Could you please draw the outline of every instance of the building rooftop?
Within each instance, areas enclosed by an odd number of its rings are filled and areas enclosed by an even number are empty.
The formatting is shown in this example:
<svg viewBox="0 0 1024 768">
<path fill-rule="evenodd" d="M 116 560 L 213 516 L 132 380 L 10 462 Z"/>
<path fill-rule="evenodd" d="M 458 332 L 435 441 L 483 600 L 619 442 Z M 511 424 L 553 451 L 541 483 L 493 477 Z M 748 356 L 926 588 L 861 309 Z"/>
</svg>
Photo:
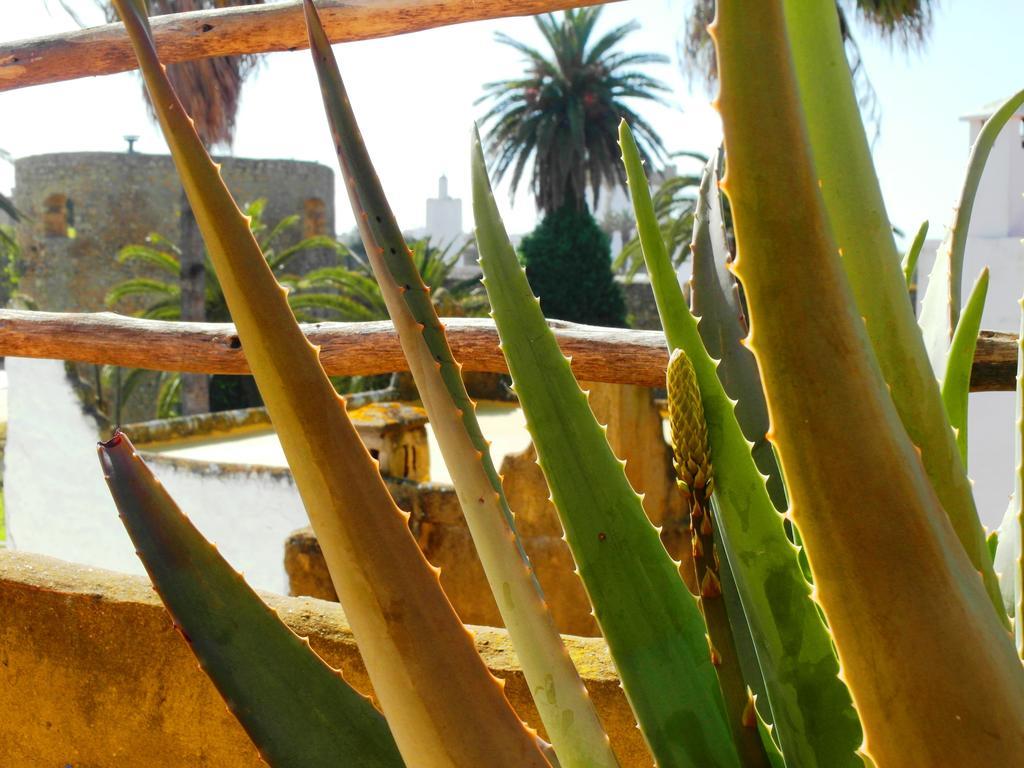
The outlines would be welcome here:
<svg viewBox="0 0 1024 768">
<path fill-rule="evenodd" d="M 991 102 L 980 107 L 980 108 L 964 114 L 960 116 L 960 120 L 966 121 L 985 120 L 992 116 L 1005 101 L 1005 99 Z M 1024 103 L 1015 112 L 1016 116 L 1024 117 Z"/>
</svg>

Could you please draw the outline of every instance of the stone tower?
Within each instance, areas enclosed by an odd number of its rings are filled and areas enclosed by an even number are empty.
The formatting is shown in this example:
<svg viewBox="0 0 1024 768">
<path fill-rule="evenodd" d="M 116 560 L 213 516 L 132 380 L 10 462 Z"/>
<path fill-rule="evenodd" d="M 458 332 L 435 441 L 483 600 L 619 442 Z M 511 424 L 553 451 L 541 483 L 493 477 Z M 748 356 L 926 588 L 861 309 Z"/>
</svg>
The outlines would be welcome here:
<svg viewBox="0 0 1024 768">
<path fill-rule="evenodd" d="M 111 286 L 137 273 L 114 259 L 122 246 L 143 242 L 148 234 L 155 231 L 176 242 L 181 188 L 170 156 L 91 152 L 38 155 L 19 159 L 15 165 L 14 203 L 25 215 L 18 227 L 18 238 L 22 247 L 21 290 L 33 298 L 40 309 L 55 311 L 98 311 L 106 309 L 104 298 Z M 241 205 L 261 197 L 268 200 L 263 220 L 271 226 L 286 216 L 298 213 L 303 220 L 280 245 L 284 247 L 310 234 L 334 234 L 334 172 L 328 167 L 310 162 L 222 158 L 224 180 Z M 296 268 L 318 266 L 318 254 L 312 254 Z"/>
</svg>

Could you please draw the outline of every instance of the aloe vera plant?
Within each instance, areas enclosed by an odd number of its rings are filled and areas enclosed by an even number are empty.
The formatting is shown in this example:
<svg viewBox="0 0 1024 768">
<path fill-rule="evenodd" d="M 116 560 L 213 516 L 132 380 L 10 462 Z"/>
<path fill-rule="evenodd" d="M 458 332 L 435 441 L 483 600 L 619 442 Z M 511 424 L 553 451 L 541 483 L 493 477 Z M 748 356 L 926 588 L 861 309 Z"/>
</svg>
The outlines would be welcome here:
<svg viewBox="0 0 1024 768">
<path fill-rule="evenodd" d="M 971 489 L 935 380 L 945 366 L 934 354 L 934 345 L 922 338 L 906 296 L 905 281 L 879 185 L 845 57 L 835 3 L 825 0 L 784 0 L 785 31 L 788 41 L 806 133 L 800 138 L 811 155 L 835 245 L 843 252 L 842 264 L 856 305 L 864 321 L 872 348 L 899 415 L 913 443 L 919 448 L 927 475 L 974 568 L 981 573 L 999 620 L 1008 626 Z M 959 312 L 959 282 L 956 283 L 956 303 Z M 946 344 L 953 333 L 949 327 Z"/>
<path fill-rule="evenodd" d="M 669 348 L 684 350 L 693 365 L 707 421 L 712 462 L 716 468 L 715 490 L 724 549 L 737 553 L 729 561 L 754 643 L 782 751 L 794 765 L 861 765 L 856 753 L 862 743 L 862 732 L 847 689 L 839 678 L 839 667 L 830 635 L 811 596 L 811 587 L 803 575 L 796 549 L 787 537 L 782 518 L 769 496 L 765 478 L 756 467 L 748 440 L 740 428 L 733 402 L 720 381 L 716 363 L 705 348 L 696 319 L 687 307 L 663 243 L 659 236 L 640 160 L 627 126 L 620 128 L 620 141 L 637 218 L 638 229 Z"/>
<path fill-rule="evenodd" d="M 989 272 L 986 267 L 981 273 L 960 315 L 949 349 L 944 377 L 941 382 L 941 392 L 951 426 L 956 434 L 956 440 L 964 467 L 968 465 L 967 448 L 968 422 L 968 398 L 971 372 L 989 281 Z"/>
<path fill-rule="evenodd" d="M 881 765 L 906 765 L 909 751 L 919 763 L 1011 764 L 1024 744 L 1024 672 L 972 566 L 902 425 L 870 345 L 834 242 L 809 147 L 793 67 L 786 48 L 770 41 L 787 39 L 782 3 L 768 2 L 742 8 L 733 0 L 722 0 L 714 30 L 723 88 L 719 98 L 730 168 L 723 184 L 732 204 L 740 253 L 734 270 L 744 286 L 751 309 L 751 344 L 764 376 L 775 441 L 792 501 L 790 512 L 806 544 L 818 599 L 823 605 L 864 728 L 866 751 Z M 786 192 L 770 196 L 759 195 L 773 172 L 763 147 L 793 147 L 785 159 Z M 930 703 L 930 717 L 921 717 L 914 705 L 923 698 Z M 865 470 L 878 463 L 888 468 L 883 477 Z M 871 433 L 871 441 L 849 441 L 849 435 Z M 781 291 L 788 299 L 782 307 L 772 298 Z M 953 620 L 956 631 L 936 631 Z M 813 428 L 805 416 L 815 413 Z"/>
<path fill-rule="evenodd" d="M 619 765 L 577 672 L 565 651 L 517 533 L 513 517 L 461 375 L 461 367 L 452 354 L 444 330 L 381 187 L 366 150 L 331 48 L 311 0 L 304 1 L 311 48 L 342 173 L 369 261 L 402 344 L 404 352 L 451 476 L 490 586 L 517 653 L 546 730 L 564 768 L 610 768 Z"/>
<path fill-rule="evenodd" d="M 613 454 L 604 435 L 547 324 L 501 222 L 486 173 L 482 149 L 477 136 L 473 154 L 473 201 L 484 280 L 502 345 L 563 529 L 601 630 L 608 644 L 639 726 L 659 766 L 739 766 L 737 751 L 729 734 L 724 703 L 704 635 L 704 625 L 697 608 L 642 507 L 641 500 L 626 479 L 623 463 Z"/>
<path fill-rule="evenodd" d="M 287 304 L 286 293 L 275 280 L 242 215 L 182 109 L 158 61 L 141 0 L 116 0 L 117 9 L 127 28 L 156 111 L 220 281 L 246 355 L 294 473 L 296 484 L 321 542 L 339 597 L 358 641 L 374 688 L 403 757 L 417 766 L 481 765 L 548 766 L 537 742 L 511 709 L 498 681 L 488 671 L 440 587 L 435 569 L 424 559 L 406 524 L 406 516 L 395 504 L 319 362 L 317 351 L 303 336 Z"/>
<path fill-rule="evenodd" d="M 693 559 L 701 595 L 690 595 L 554 340 L 498 217 L 478 136 L 471 155 L 478 248 L 498 332 L 570 549 L 641 730 L 658 767 L 1010 766 L 1024 751 L 1024 696 L 1020 484 L 999 547 L 1003 591 L 1017 619 L 1015 650 L 984 531 L 978 525 L 963 470 L 970 366 L 987 285 L 987 273 L 949 326 L 940 393 L 905 299 L 919 241 L 901 270 L 846 79 L 837 59 L 832 0 L 721 0 L 715 28 L 729 173 L 721 184 L 732 206 L 739 257 L 729 266 L 721 225 L 717 159 L 705 173 L 695 217 L 693 307 L 686 305 L 656 220 L 639 153 L 626 125 L 619 137 L 640 239 L 671 354 L 668 377 L 676 463 L 690 501 Z M 273 617 L 187 522 L 121 435 L 101 446 L 101 458 L 114 495 L 157 587 L 202 662 L 268 761 L 275 766 L 328 764 L 343 754 L 351 765 L 470 766 L 616 766 L 607 738 L 549 619 L 451 350 L 374 172 L 312 2 L 304 0 L 311 45 L 344 178 L 371 264 L 444 452 L 479 552 L 556 753 L 552 754 L 522 725 L 482 663 L 354 430 L 243 219 L 161 72 L 140 0 L 117 0 L 247 355 L 313 523 L 387 722 Z M 827 90 L 809 76 L 816 61 L 823 64 L 822 82 L 838 86 L 838 109 L 827 110 Z M 288 695 L 314 685 L 317 704 Z M 285 662 L 260 669 L 260 659 L 280 653 Z M 868 296 L 875 265 L 884 287 Z M 848 196 L 833 185 L 849 173 Z"/>
<path fill-rule="evenodd" d="M 704 410 L 694 368 L 683 350 L 677 348 L 670 357 L 667 374 L 667 386 L 671 439 L 680 488 L 690 503 L 691 554 L 702 612 L 707 628 L 712 659 L 720 680 L 730 726 L 744 766 L 768 766 L 768 759 L 759 729 L 753 698 L 745 682 L 732 622 L 738 618 L 735 614 L 730 618 L 724 598 L 723 566 L 729 567 L 720 543 L 721 536 L 715 534 L 718 523 L 712 508 L 714 476 L 708 443 Z"/>
<path fill-rule="evenodd" d="M 309 650 L 308 642 L 296 636 L 209 544 L 182 513 L 136 452 L 127 436 L 118 431 L 98 448 L 105 476 L 126 527 L 151 578 L 174 619 L 175 624 L 265 758 L 274 766 L 306 767 L 330 753 L 368 767 L 401 768 L 403 763 L 384 719 L 369 700 L 349 687 L 341 677 Z"/>
</svg>

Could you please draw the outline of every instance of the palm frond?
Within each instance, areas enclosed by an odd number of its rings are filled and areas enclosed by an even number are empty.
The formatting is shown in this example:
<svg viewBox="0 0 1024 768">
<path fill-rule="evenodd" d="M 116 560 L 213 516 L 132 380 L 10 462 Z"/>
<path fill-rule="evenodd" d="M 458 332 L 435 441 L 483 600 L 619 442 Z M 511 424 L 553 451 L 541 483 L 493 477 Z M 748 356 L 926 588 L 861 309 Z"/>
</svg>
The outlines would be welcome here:
<svg viewBox="0 0 1024 768">
<path fill-rule="evenodd" d="M 125 246 L 119 250 L 116 259 L 119 264 L 124 264 L 130 262 L 140 262 L 157 268 L 167 273 L 177 279 L 180 274 L 180 261 L 177 255 L 151 246 L 134 244 Z"/>
<path fill-rule="evenodd" d="M 337 320 L 352 322 L 380 319 L 379 314 L 375 313 L 362 304 L 349 298 L 337 294 L 319 293 L 299 293 L 289 295 L 288 301 L 293 310 L 310 309 L 320 310 L 333 315 Z"/>
<path fill-rule="evenodd" d="M 180 373 L 164 373 L 157 394 L 157 418 L 162 419 L 172 418 L 178 415 L 180 410 L 182 377 Z"/>
<path fill-rule="evenodd" d="M 112 288 L 105 297 L 105 302 L 108 307 L 113 307 L 128 297 L 180 297 L 180 289 L 178 285 L 148 278 L 133 278 L 122 282 Z"/>
<path fill-rule="evenodd" d="M 510 191 L 514 197 L 528 167 L 532 167 L 529 186 L 541 211 L 550 213 L 565 204 L 584 208 L 588 189 L 595 202 L 604 185 L 625 185 L 615 145 L 619 120 L 627 114 L 633 114 L 623 100 L 660 101 L 669 87 L 635 68 L 667 61 L 654 53 L 626 53 L 614 49 L 639 26 L 634 22 L 621 25 L 594 40 L 601 7 L 567 11 L 559 16 L 545 14 L 534 19 L 551 53 L 546 54 L 505 34 L 496 34 L 496 40 L 517 50 L 525 58 L 526 76 L 486 84 L 480 102 L 490 102 L 481 122 L 487 133 L 487 143 L 495 177 L 502 178 L 511 171 Z M 659 136 L 648 126 L 638 134 L 647 159 L 664 157 L 666 153 Z"/>
</svg>

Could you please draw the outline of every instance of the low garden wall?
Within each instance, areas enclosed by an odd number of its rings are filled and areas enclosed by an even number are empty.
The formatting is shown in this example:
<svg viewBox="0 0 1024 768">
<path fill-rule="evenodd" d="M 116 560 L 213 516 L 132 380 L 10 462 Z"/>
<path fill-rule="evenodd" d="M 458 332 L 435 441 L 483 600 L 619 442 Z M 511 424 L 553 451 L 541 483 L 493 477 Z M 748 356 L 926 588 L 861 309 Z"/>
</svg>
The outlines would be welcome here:
<svg viewBox="0 0 1024 768">
<path fill-rule="evenodd" d="M 0 761 L 5 767 L 52 766 L 56 768 L 256 768 L 264 764 L 202 671 L 145 578 L 74 565 L 40 555 L 0 550 Z M 567 637 L 566 642 L 602 718 L 623 768 L 652 765 L 616 677 L 604 644 L 600 639 Z M 313 648 L 354 686 L 367 694 L 372 692 L 350 630 L 338 604 L 307 598 L 289 598 L 267 594 L 264 598 L 296 633 L 308 637 Z M 505 691 L 518 713 L 533 726 L 541 725 L 504 630 L 473 627 L 478 649 L 493 673 L 507 681 Z"/>
</svg>

